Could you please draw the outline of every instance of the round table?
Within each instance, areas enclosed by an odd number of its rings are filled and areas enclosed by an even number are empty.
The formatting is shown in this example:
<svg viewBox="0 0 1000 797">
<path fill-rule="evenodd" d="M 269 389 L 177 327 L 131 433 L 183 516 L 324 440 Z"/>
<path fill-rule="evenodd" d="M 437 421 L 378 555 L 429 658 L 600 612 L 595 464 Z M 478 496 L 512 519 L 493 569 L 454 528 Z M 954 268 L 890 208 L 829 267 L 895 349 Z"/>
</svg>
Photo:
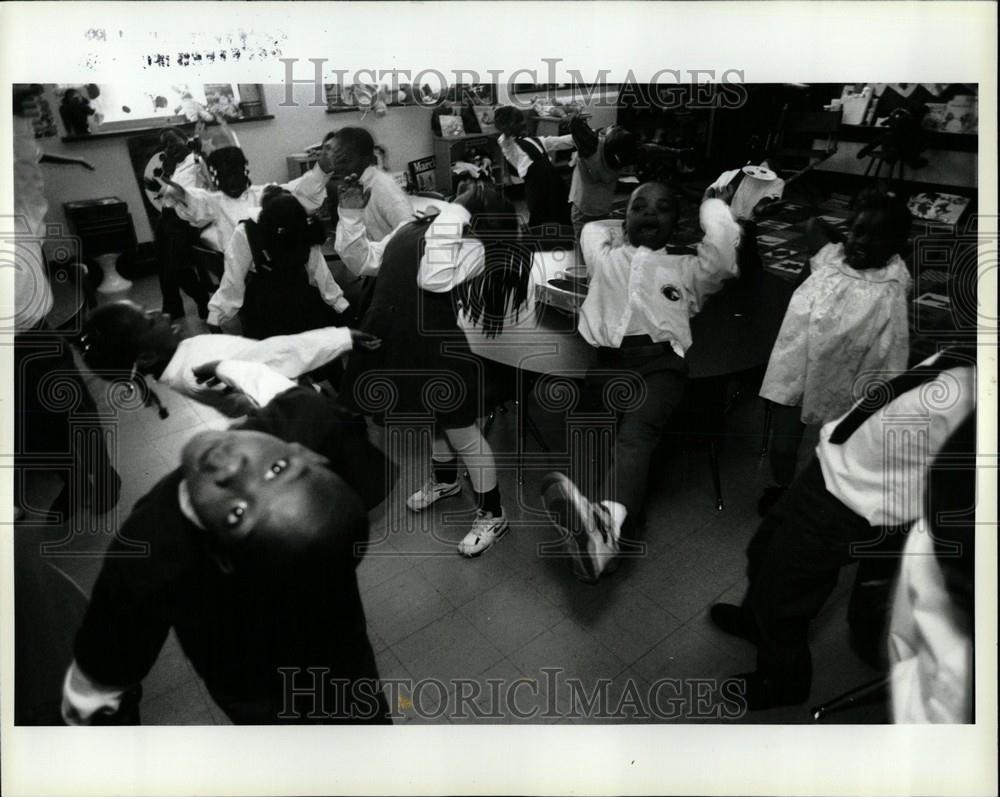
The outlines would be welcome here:
<svg viewBox="0 0 1000 797">
<path fill-rule="evenodd" d="M 690 379 L 712 397 L 708 403 L 717 408 L 721 426 L 727 377 L 763 366 L 767 362 L 795 285 L 763 271 L 754 277 L 730 281 L 719 293 L 708 299 L 702 312 L 691 320 L 693 344 L 686 353 Z M 543 304 L 536 304 L 522 313 L 517 323 L 505 323 L 504 332 L 490 339 L 480 330 L 460 320 L 473 353 L 481 358 L 530 374 L 530 378 L 516 378 L 518 463 L 524 450 L 528 433 L 534 436 L 543 450 L 547 449 L 527 410 L 528 394 L 537 378 L 544 376 L 582 380 L 597 360 L 596 349 L 587 343 L 577 331 L 577 320 L 574 315 Z M 713 439 L 710 449 L 712 473 L 716 491 L 716 506 L 721 511 L 723 503 L 716 447 Z M 523 472 L 518 464 L 518 482 L 523 484 Z"/>
<path fill-rule="evenodd" d="M 767 361 L 795 285 L 770 274 L 763 273 L 749 285 L 735 279 L 707 301 L 703 311 L 692 319 L 691 326 L 693 343 L 685 355 L 691 379 L 713 378 L 741 372 L 764 365 Z M 504 365 L 538 374 L 551 374 L 581 377 L 596 361 L 596 350 L 577 333 L 575 316 L 543 304 L 538 304 L 524 313 L 517 324 L 506 323 L 503 334 L 488 339 L 478 328 L 462 323 L 470 347 L 475 355 Z"/>
</svg>

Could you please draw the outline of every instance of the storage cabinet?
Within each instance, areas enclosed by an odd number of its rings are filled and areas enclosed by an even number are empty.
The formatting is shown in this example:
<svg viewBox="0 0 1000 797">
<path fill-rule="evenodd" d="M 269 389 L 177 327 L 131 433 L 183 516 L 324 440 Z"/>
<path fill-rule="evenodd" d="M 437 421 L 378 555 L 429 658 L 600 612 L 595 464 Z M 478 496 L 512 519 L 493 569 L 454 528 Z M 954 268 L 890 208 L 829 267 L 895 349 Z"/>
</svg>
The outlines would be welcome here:
<svg viewBox="0 0 1000 797">
<path fill-rule="evenodd" d="M 294 153 L 285 157 L 288 173 L 288 180 L 291 181 L 300 177 L 311 169 L 318 161 L 318 154 L 304 153 Z"/>
<path fill-rule="evenodd" d="M 82 257 L 86 260 L 92 260 L 100 255 L 113 252 L 122 253 L 127 264 L 133 261 L 137 244 L 133 221 L 126 202 L 117 197 L 105 197 L 64 203 L 65 214 L 72 230 L 80 239 Z"/>
<path fill-rule="evenodd" d="M 498 146 L 496 134 L 466 134 L 468 135 L 443 137 L 436 136 L 434 140 L 434 153 L 436 161 L 435 177 L 437 190 L 444 194 L 452 194 L 457 183 L 452 173 L 452 166 L 459 161 L 474 162 L 477 155 L 489 158 L 492 162 L 494 178 L 499 183 L 503 157 Z"/>
</svg>

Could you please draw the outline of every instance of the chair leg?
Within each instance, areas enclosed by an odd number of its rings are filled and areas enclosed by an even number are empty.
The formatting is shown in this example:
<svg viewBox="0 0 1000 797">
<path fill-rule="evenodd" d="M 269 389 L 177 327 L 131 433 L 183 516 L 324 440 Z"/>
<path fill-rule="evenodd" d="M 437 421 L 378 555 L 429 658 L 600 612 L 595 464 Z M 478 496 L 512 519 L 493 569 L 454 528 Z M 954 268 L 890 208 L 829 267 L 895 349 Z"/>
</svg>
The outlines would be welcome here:
<svg viewBox="0 0 1000 797">
<path fill-rule="evenodd" d="M 829 714 L 849 707 L 855 704 L 873 702 L 883 696 L 889 689 L 890 675 L 883 675 L 854 689 L 835 697 L 823 704 L 812 708 L 811 712 L 815 720 L 819 721 Z"/>
<path fill-rule="evenodd" d="M 719 471 L 718 449 L 714 440 L 710 442 L 709 451 L 710 465 L 716 497 L 716 506 L 718 511 L 724 510 L 724 503 L 722 494 L 720 470 Z"/>
<path fill-rule="evenodd" d="M 524 420 L 527 431 L 535 441 L 539 448 L 544 452 L 549 452 L 549 448 L 545 442 L 538 427 L 528 413 L 527 409 L 525 407 L 524 416 Z"/>
<path fill-rule="evenodd" d="M 499 408 L 493 408 L 488 415 L 484 423 L 482 431 L 483 437 L 488 437 L 495 420 L 495 417 Z"/>
<path fill-rule="evenodd" d="M 764 419 L 760 455 L 762 458 L 766 456 L 768 452 L 773 416 L 773 410 L 770 402 L 765 400 Z"/>
</svg>

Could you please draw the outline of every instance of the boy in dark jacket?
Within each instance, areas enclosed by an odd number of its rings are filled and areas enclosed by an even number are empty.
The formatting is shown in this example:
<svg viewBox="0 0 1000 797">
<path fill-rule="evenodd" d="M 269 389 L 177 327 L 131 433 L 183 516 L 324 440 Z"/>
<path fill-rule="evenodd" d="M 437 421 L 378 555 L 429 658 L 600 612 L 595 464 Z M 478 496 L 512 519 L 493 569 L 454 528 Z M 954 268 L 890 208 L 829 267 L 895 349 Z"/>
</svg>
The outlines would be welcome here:
<svg viewBox="0 0 1000 797">
<path fill-rule="evenodd" d="M 367 510 L 381 502 L 394 476 L 394 467 L 368 442 L 363 421 L 314 391 L 295 387 L 280 394 L 240 427 L 196 434 L 182 450 L 182 464 L 140 500 L 108 550 L 75 644 L 75 658 L 64 683 L 63 716 L 69 724 L 126 724 L 139 721 L 135 707 L 138 685 L 153 665 L 171 627 L 217 703 L 236 724 L 388 722 L 388 708 L 382 694 L 354 570 L 368 533 Z"/>
</svg>

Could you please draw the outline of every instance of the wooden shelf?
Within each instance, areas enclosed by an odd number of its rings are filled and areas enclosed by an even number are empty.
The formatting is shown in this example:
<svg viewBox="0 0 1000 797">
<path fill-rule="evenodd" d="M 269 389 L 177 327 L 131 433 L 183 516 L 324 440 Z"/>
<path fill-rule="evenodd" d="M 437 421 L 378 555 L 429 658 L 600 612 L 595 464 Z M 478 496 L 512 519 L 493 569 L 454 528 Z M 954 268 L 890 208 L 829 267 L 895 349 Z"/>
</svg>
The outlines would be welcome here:
<svg viewBox="0 0 1000 797">
<path fill-rule="evenodd" d="M 978 133 L 955 133 L 931 130 L 923 130 L 922 134 L 926 149 L 930 149 L 963 152 L 978 152 Z M 850 141 L 867 143 L 875 140 L 889 132 L 890 128 L 884 126 L 840 124 L 840 139 L 844 141 Z"/>
<path fill-rule="evenodd" d="M 74 143 L 130 136 L 159 130 L 167 126 L 177 127 L 183 130 L 195 127 L 193 122 L 175 123 L 166 118 L 161 123 L 139 127 L 116 130 L 101 131 L 85 135 L 62 136 L 61 141 L 65 143 Z M 227 121 L 230 126 L 245 123 L 270 120 L 274 119 L 273 115 L 268 114 L 263 116 Z M 209 123 L 208 127 L 215 127 L 218 123 Z"/>
</svg>

